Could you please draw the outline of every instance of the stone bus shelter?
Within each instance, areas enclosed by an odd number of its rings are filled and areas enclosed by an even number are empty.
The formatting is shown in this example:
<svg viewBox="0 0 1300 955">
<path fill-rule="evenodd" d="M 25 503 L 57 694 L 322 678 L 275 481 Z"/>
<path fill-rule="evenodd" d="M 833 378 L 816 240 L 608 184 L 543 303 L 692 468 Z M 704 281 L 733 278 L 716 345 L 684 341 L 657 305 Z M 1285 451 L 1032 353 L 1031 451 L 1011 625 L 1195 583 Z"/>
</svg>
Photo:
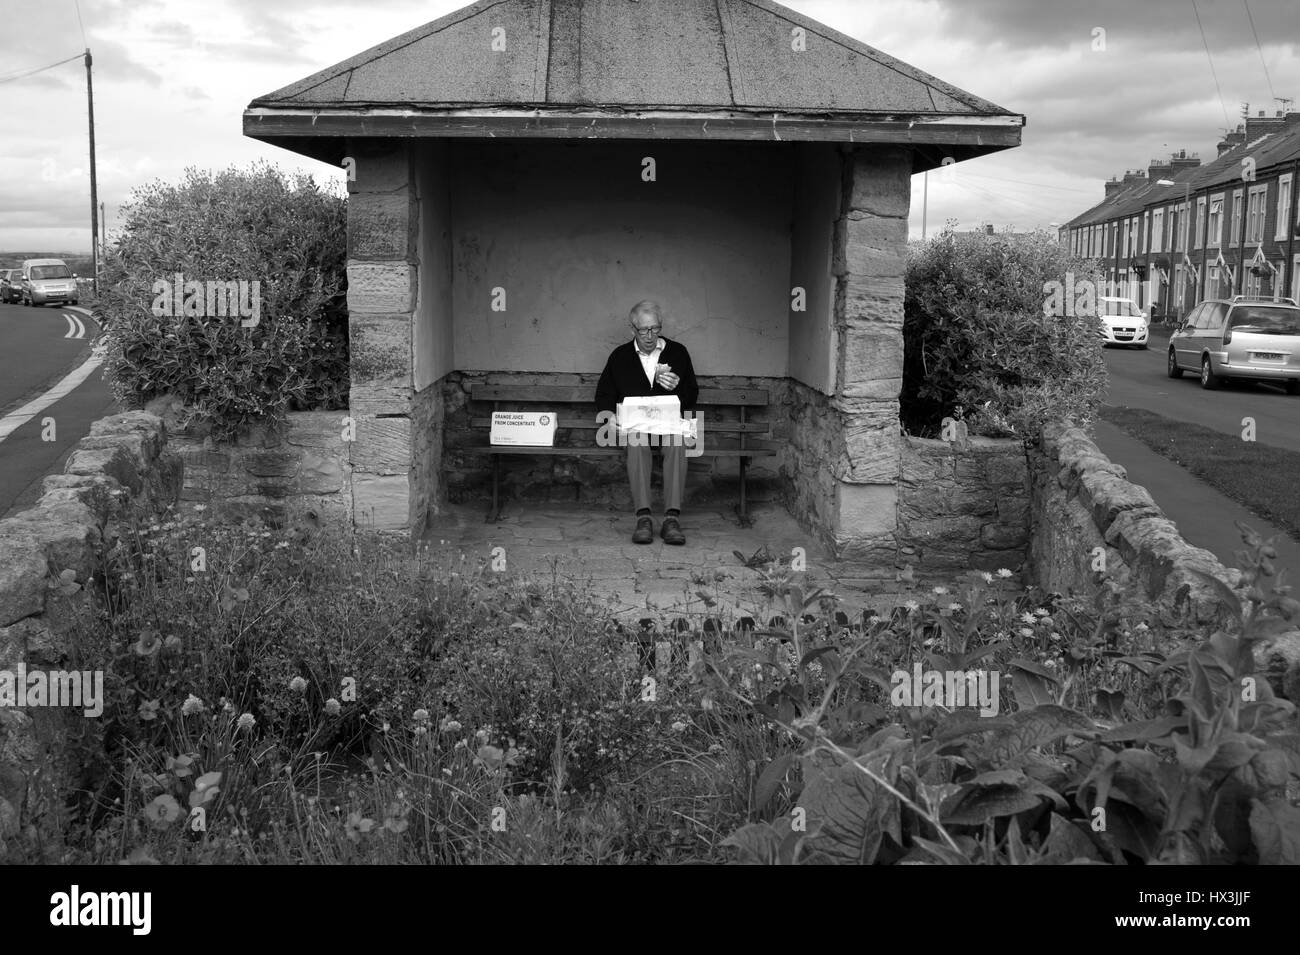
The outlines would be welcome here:
<svg viewBox="0 0 1300 955">
<path fill-rule="evenodd" d="M 775 457 L 766 459 L 767 475 L 800 523 L 845 556 L 892 555 L 898 505 L 904 263 L 911 175 L 1020 144 L 1024 118 L 943 82 L 769 0 L 483 0 L 252 102 L 243 115 L 244 134 L 349 169 L 348 254 L 352 414 L 358 430 L 351 450 L 353 519 L 416 534 L 487 465 L 462 452 L 466 382 L 593 384 L 611 347 L 627 339 L 626 310 L 649 297 L 665 307 L 665 334 L 688 345 L 703 386 L 730 387 L 741 381 L 770 389 Z"/>
</svg>

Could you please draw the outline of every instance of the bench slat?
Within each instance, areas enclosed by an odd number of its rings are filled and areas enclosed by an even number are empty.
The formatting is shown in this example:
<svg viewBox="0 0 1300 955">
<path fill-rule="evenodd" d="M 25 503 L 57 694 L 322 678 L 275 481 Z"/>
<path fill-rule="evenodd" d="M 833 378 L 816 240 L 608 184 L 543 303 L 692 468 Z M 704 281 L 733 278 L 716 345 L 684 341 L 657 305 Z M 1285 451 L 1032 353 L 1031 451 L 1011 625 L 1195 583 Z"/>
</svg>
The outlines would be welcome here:
<svg viewBox="0 0 1300 955">
<path fill-rule="evenodd" d="M 522 447 L 473 445 L 447 450 L 476 453 L 557 456 L 597 456 L 621 453 L 623 449 L 615 447 L 568 448 L 564 447 Z M 766 448 L 710 448 L 706 447 L 698 457 L 765 457 L 777 454 L 776 449 Z"/>
<path fill-rule="evenodd" d="M 515 385 L 490 385 L 478 383 L 471 385 L 471 398 L 476 401 L 507 401 L 594 404 L 594 386 L 539 385 L 535 386 Z M 702 405 L 743 405 L 757 407 L 769 406 L 769 392 L 761 389 L 700 389 L 698 403 Z"/>
<path fill-rule="evenodd" d="M 762 422 L 748 422 L 743 424 L 739 422 L 709 422 L 706 418 L 705 423 L 706 433 L 751 434 L 769 434 L 770 424 Z M 593 421 L 584 421 L 561 417 L 557 422 L 557 429 L 562 430 L 568 429 L 578 431 L 597 430 L 603 426 Z M 471 426 L 477 428 L 490 428 L 492 423 L 491 418 L 472 418 Z"/>
</svg>

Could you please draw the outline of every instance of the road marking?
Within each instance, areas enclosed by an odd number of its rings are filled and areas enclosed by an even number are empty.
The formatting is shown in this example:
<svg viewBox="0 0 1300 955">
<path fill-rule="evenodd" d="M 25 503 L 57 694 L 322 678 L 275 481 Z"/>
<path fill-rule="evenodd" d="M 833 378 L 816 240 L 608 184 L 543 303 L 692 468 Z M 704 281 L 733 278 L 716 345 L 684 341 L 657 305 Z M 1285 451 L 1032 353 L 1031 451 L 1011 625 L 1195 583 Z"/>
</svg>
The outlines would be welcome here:
<svg viewBox="0 0 1300 955">
<path fill-rule="evenodd" d="M 86 331 L 85 327 L 80 318 L 64 311 L 63 316 L 68 322 L 68 331 L 63 338 L 68 339 L 84 339 Z"/>
<path fill-rule="evenodd" d="M 45 409 L 69 394 L 85 381 L 102 362 L 102 356 L 93 355 L 87 361 L 70 373 L 50 390 L 11 413 L 0 418 L 0 442 Z"/>
</svg>

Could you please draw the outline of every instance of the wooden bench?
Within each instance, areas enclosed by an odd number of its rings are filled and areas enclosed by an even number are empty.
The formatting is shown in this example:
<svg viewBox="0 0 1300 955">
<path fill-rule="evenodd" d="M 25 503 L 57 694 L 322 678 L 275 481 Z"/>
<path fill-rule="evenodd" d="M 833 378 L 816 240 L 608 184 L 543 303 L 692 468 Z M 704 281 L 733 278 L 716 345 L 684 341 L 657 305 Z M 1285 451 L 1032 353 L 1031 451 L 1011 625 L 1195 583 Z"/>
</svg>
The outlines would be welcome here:
<svg viewBox="0 0 1300 955">
<path fill-rule="evenodd" d="M 595 386 L 523 385 L 497 385 L 473 384 L 470 393 L 472 402 L 491 403 L 492 411 L 523 410 L 503 406 L 518 404 L 542 405 L 558 414 L 555 447 L 491 446 L 487 441 L 492 422 L 491 416 L 470 418 L 474 429 L 484 429 L 485 444 L 466 447 L 466 451 L 491 454 L 493 462 L 493 499 L 488 521 L 500 521 L 500 460 L 503 455 L 580 457 L 626 455 L 625 447 L 596 445 L 596 433 L 601 427 L 594 409 Z M 751 458 L 776 455 L 777 451 L 764 442 L 771 435 L 769 422 L 750 420 L 749 411 L 769 406 L 769 395 L 766 390 L 701 388 L 697 402 L 697 416 L 702 418 L 703 448 L 696 457 L 711 458 L 734 457 L 739 460 L 739 502 L 736 509 L 742 526 L 751 526 L 746 494 L 746 471 Z M 714 420 L 709 410 L 737 409 L 739 421 Z M 584 412 L 577 409 L 584 405 L 592 409 Z"/>
</svg>

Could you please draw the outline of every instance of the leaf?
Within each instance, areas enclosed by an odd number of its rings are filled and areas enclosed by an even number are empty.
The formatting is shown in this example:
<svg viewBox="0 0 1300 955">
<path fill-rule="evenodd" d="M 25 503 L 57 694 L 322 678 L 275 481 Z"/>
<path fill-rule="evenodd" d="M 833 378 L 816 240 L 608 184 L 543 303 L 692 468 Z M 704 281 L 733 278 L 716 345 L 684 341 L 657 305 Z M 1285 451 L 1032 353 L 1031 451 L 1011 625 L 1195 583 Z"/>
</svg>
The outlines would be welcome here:
<svg viewBox="0 0 1300 955">
<path fill-rule="evenodd" d="M 869 865 L 874 863 L 886 832 L 899 844 L 903 842 L 899 801 L 853 763 L 831 763 L 826 756 L 803 759 L 804 788 L 800 795 L 800 806 L 806 809 L 809 824 L 816 827 L 816 833 L 805 840 L 805 849 L 835 863 Z M 888 778 L 884 770 L 890 754 L 886 751 L 857 759 L 879 777 Z"/>
<path fill-rule="evenodd" d="M 759 811 L 763 810 L 781 784 L 789 770 L 798 758 L 795 753 L 788 753 L 777 757 L 769 762 L 764 769 L 755 786 L 755 809 Z"/>
<path fill-rule="evenodd" d="M 1097 735 L 1096 725 L 1084 715 L 1073 710 L 1052 704 L 1044 704 L 1025 710 L 1021 710 L 1012 715 L 1013 727 L 997 731 L 987 747 L 985 755 L 994 767 L 1002 767 L 1012 762 L 1031 749 L 1046 745 L 1068 735 Z"/>
<path fill-rule="evenodd" d="M 1103 732 L 1097 739 L 1102 742 L 1112 742 L 1135 741 L 1139 746 L 1154 740 L 1162 738 L 1176 730 L 1185 728 L 1187 721 L 1185 717 L 1164 716 L 1154 719 L 1127 723 Z"/>
<path fill-rule="evenodd" d="M 945 803 L 942 821 L 945 825 L 981 825 L 995 818 L 1012 815 L 1038 807 L 1042 799 L 1040 795 L 1015 786 L 1000 786 L 984 789 L 968 789 Z"/>
<path fill-rule="evenodd" d="M 1063 864 L 1082 860 L 1093 861 L 1102 861 L 1093 841 L 1083 832 L 1079 826 L 1057 813 L 1052 813 L 1049 835 L 1043 844 L 1042 852 L 1034 864 L 1044 864 L 1048 865 Z"/>
<path fill-rule="evenodd" d="M 1050 682 L 1059 684 L 1060 680 L 1054 673 L 1042 666 L 1029 660 L 1021 658 L 1015 658 L 1010 661 L 1009 666 L 1035 675 Z"/>
<path fill-rule="evenodd" d="M 782 840 L 770 826 L 760 823 L 749 823 L 723 841 L 722 845 L 737 848 L 750 864 L 771 865 L 778 863 Z"/>
<path fill-rule="evenodd" d="M 1220 600 L 1229 610 L 1237 621 L 1241 620 L 1243 615 L 1241 603 L 1236 593 L 1221 578 L 1194 567 L 1187 567 L 1189 571 L 1203 582 L 1211 586 L 1215 591 Z"/>
<path fill-rule="evenodd" d="M 1118 720 L 1122 718 L 1125 695 L 1122 690 L 1109 690 L 1105 688 L 1098 688 L 1094 694 L 1095 703 L 1101 709 L 1112 719 Z"/>
<path fill-rule="evenodd" d="M 945 844 L 935 842 L 919 837 L 913 837 L 913 845 L 923 850 L 934 857 L 941 863 L 947 865 L 968 865 L 972 864 L 968 858 Z"/>
<path fill-rule="evenodd" d="M 1279 797 L 1268 801 L 1253 800 L 1250 816 L 1250 826 L 1255 845 L 1259 854 L 1259 863 L 1265 865 L 1300 865 L 1300 810 Z"/>
</svg>

